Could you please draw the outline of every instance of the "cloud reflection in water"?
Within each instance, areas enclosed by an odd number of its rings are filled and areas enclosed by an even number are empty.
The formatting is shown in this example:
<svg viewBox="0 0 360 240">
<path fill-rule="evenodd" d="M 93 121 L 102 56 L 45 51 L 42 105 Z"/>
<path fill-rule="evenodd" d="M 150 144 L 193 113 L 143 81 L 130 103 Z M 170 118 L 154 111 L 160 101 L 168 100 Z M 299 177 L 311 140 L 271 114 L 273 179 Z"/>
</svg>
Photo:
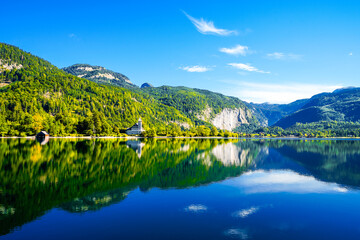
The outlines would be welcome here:
<svg viewBox="0 0 360 240">
<path fill-rule="evenodd" d="M 291 193 L 325 193 L 338 192 L 343 193 L 349 191 L 341 185 L 334 183 L 329 183 L 320 181 L 315 178 L 311 176 L 302 175 L 293 171 L 289 170 L 273 170 L 269 171 L 257 170 L 248 172 L 237 178 L 231 179 L 223 183 L 229 185 L 239 188 L 247 194 L 258 193 L 288 192 Z"/>
</svg>

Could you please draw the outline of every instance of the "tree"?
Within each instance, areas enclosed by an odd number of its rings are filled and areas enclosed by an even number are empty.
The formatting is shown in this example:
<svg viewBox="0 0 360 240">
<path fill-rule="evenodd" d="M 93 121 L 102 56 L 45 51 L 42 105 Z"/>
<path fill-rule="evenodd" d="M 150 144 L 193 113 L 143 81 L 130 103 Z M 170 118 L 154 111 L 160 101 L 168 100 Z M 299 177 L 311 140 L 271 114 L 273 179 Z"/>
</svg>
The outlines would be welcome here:
<svg viewBox="0 0 360 240">
<path fill-rule="evenodd" d="M 143 136 L 148 137 L 156 137 L 157 135 L 156 136 L 156 132 L 155 128 L 150 128 L 150 129 L 144 132 L 143 135 Z"/>
<path fill-rule="evenodd" d="M 211 136 L 217 136 L 218 135 L 218 131 L 216 127 L 214 126 L 212 126 L 211 131 Z"/>
</svg>

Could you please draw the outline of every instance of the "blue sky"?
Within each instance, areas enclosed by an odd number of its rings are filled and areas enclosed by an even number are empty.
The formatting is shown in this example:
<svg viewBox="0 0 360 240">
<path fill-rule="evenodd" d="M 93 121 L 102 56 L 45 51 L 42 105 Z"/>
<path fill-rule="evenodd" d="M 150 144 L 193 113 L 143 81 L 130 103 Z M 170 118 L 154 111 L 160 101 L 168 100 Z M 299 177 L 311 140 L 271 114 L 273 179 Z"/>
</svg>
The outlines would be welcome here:
<svg viewBox="0 0 360 240">
<path fill-rule="evenodd" d="M 23 49 L 47 60 L 59 67 L 63 67 L 78 63 L 85 63 L 102 66 L 127 75 L 137 86 L 147 81 L 155 86 L 167 85 L 192 87 L 206 89 L 237 97 L 244 100 L 257 102 L 285 103 L 321 92 L 347 86 L 359 86 L 360 67 L 360 1 L 241 1 L 193 1 L 182 0 L 162 1 L 21 1 L 5 0 L 1 4 L 0 20 L 2 24 L 0 35 L 0 41 L 18 46 Z"/>
</svg>

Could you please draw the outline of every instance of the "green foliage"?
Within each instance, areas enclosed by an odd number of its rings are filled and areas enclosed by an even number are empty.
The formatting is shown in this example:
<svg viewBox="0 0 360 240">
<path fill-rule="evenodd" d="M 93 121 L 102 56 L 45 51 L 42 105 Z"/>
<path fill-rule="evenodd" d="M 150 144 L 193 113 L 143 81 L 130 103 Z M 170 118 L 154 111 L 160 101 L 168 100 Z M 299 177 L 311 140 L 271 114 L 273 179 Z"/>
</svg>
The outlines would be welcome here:
<svg viewBox="0 0 360 240">
<path fill-rule="evenodd" d="M 277 126 L 269 127 L 261 127 L 256 129 L 251 132 L 244 133 L 240 133 L 240 136 L 261 137 L 282 137 L 286 136 L 305 137 L 319 138 L 332 137 L 360 137 L 360 122 L 349 122 L 327 121 L 322 121 L 318 122 L 314 122 L 305 124 L 299 123 L 296 124 L 291 127 L 284 130 L 283 128 Z"/>
<path fill-rule="evenodd" d="M 0 134 L 8 136 L 34 135 L 41 130 L 46 130 L 53 136 L 78 135 L 119 135 L 120 129 L 125 129 L 133 125 L 140 115 L 144 121 L 144 128 L 165 126 L 172 122 L 185 123 L 190 125 L 194 123 L 182 113 L 174 108 L 163 104 L 149 96 L 126 89 L 113 86 L 102 85 L 68 74 L 45 61 L 21 50 L 16 47 L 0 43 L 0 58 L 14 64 L 21 64 L 22 69 L 7 70 L 0 72 L 0 82 L 11 82 L 11 84 L 0 88 Z"/>
<path fill-rule="evenodd" d="M 156 137 L 157 136 L 156 131 L 156 129 L 154 128 L 150 128 L 150 129 L 144 132 L 143 135 L 145 137 Z"/>
<path fill-rule="evenodd" d="M 240 108 L 247 112 L 248 121 L 255 124 L 258 121 L 253 117 L 245 103 L 239 99 L 234 97 L 225 96 L 221 94 L 205 90 L 188 88 L 186 87 L 177 87 L 164 86 L 160 87 L 143 88 L 139 91 L 145 92 L 167 106 L 171 106 L 184 113 L 197 125 L 205 125 L 209 127 L 213 126 L 207 122 L 214 117 L 225 108 L 235 109 L 236 108 Z M 210 118 L 205 121 L 200 119 L 200 116 Z M 206 116 L 205 112 L 208 112 L 208 116 Z"/>
</svg>

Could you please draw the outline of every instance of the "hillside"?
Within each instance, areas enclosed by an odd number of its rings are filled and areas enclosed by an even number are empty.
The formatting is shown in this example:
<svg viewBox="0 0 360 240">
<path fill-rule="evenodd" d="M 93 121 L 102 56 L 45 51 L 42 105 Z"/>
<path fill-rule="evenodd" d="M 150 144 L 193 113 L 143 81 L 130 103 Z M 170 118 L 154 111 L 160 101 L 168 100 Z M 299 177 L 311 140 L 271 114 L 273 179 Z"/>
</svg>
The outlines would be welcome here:
<svg viewBox="0 0 360 240">
<path fill-rule="evenodd" d="M 62 69 L 66 72 L 81 78 L 85 78 L 92 81 L 99 83 L 105 83 L 127 88 L 137 88 L 137 86 L 132 83 L 129 79 L 129 78 L 124 75 L 104 68 L 105 67 L 98 66 L 94 66 L 87 64 L 75 64 L 73 65 Z"/>
<path fill-rule="evenodd" d="M 258 123 L 252 112 L 243 101 L 235 97 L 231 97 L 206 90 L 183 87 L 178 87 L 163 86 L 159 87 L 149 87 L 140 89 L 144 92 L 150 95 L 161 102 L 162 104 L 173 107 L 184 113 L 188 117 L 197 124 L 211 124 L 220 129 L 224 129 L 232 131 L 240 126 L 246 126 L 250 124 L 254 124 L 257 125 Z"/>
<path fill-rule="evenodd" d="M 100 85 L 85 79 L 74 76 L 63 71 L 44 60 L 29 53 L 23 51 L 16 47 L 2 43 L 0 43 L 0 131 L 0 135 L 20 136 L 32 135 L 41 130 L 45 130 L 54 136 L 62 136 L 71 134 L 100 135 L 119 134 L 120 129 L 126 129 L 136 122 L 140 115 L 143 119 L 145 127 L 151 126 L 156 127 L 165 126 L 170 123 L 176 123 L 190 126 L 194 123 L 186 116 L 176 109 L 163 104 L 151 97 L 122 88 L 106 85 Z"/>
<path fill-rule="evenodd" d="M 105 83 L 116 86 L 127 88 L 139 94 L 144 94 L 150 98 L 154 98 L 163 104 L 177 109 L 193 121 L 197 125 L 201 125 L 214 126 L 220 129 L 232 131 L 241 126 L 252 124 L 257 125 L 258 123 L 251 110 L 247 107 L 245 103 L 238 98 L 225 96 L 221 94 L 205 90 L 188 88 L 186 87 L 172 87 L 168 86 L 154 87 L 149 83 L 143 83 L 140 89 L 133 85 L 129 86 L 129 84 L 119 84 L 119 81 L 99 81 L 99 79 L 95 77 L 99 70 L 93 71 L 94 68 L 104 71 L 108 71 L 104 67 L 87 65 L 85 64 L 77 64 L 63 69 L 74 75 L 99 83 Z M 111 72 L 117 76 L 125 76 L 123 74 Z M 130 83 L 130 80 L 126 78 L 127 83 Z"/>
<path fill-rule="evenodd" d="M 356 121 L 360 120 L 360 88 L 347 88 L 345 89 L 338 89 L 331 93 L 323 93 L 316 95 L 311 98 L 297 111 L 279 120 L 275 125 L 283 128 L 287 128 L 297 123 L 307 123 L 323 121 Z"/>
</svg>

